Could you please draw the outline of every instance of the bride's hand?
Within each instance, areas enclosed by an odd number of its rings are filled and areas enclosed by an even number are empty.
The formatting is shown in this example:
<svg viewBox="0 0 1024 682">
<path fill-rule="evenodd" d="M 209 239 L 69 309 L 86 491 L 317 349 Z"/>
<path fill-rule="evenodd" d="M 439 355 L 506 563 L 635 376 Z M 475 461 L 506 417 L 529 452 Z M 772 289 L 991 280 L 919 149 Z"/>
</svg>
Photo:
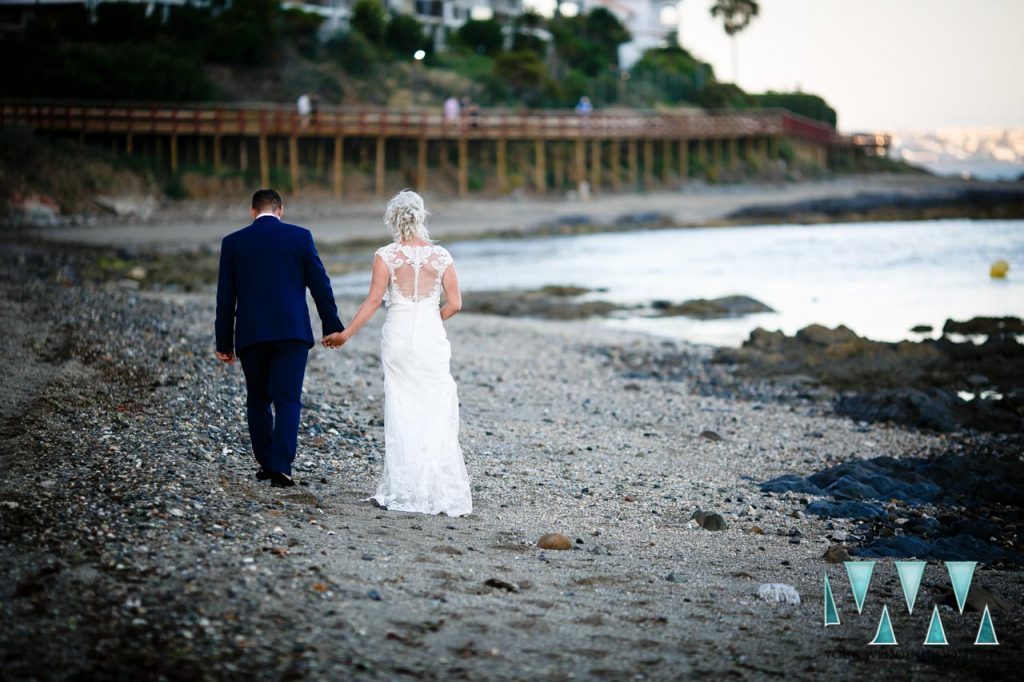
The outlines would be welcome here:
<svg viewBox="0 0 1024 682">
<path fill-rule="evenodd" d="M 349 339 L 343 332 L 335 332 L 324 337 L 322 342 L 325 347 L 332 348 L 339 348 Z"/>
</svg>

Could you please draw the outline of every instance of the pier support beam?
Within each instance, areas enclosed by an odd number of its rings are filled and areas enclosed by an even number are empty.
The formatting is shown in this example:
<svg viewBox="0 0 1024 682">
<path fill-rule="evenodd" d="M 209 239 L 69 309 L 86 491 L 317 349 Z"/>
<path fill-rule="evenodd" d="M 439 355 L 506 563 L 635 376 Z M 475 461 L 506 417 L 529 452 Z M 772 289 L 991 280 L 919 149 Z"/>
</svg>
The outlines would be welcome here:
<svg viewBox="0 0 1024 682">
<path fill-rule="evenodd" d="M 689 176 L 689 140 L 683 139 L 678 142 L 679 164 L 679 175 L 681 180 L 685 182 Z"/>
<path fill-rule="evenodd" d="M 497 140 L 496 145 L 496 168 L 498 188 L 499 192 L 503 194 L 508 193 L 507 168 L 507 157 L 506 140 L 503 138 Z"/>
<path fill-rule="evenodd" d="M 171 172 L 177 172 L 178 168 L 178 137 L 176 133 L 171 135 L 170 140 L 170 156 Z"/>
<path fill-rule="evenodd" d="M 383 198 L 385 191 L 385 162 L 386 138 L 380 135 L 376 140 L 375 177 L 375 193 L 378 198 Z"/>
<path fill-rule="evenodd" d="M 739 159 L 739 139 L 734 137 L 729 139 L 728 166 L 729 170 L 734 170 L 737 168 Z"/>
<path fill-rule="evenodd" d="M 664 139 L 662 145 L 662 182 L 667 185 L 670 181 L 671 173 L 672 147 L 671 140 L 667 139 Z"/>
<path fill-rule="evenodd" d="M 575 142 L 575 164 L 573 180 L 577 190 L 586 179 L 585 165 L 586 161 L 585 144 L 582 138 L 577 138 Z"/>
<path fill-rule="evenodd" d="M 265 188 L 269 188 L 270 184 L 269 171 L 270 165 L 269 144 L 266 135 L 260 135 L 259 140 L 260 173 L 261 181 L 261 187 Z"/>
<path fill-rule="evenodd" d="M 616 190 L 621 189 L 621 141 L 613 139 L 611 145 L 610 169 L 611 173 L 610 179 L 612 187 Z"/>
<path fill-rule="evenodd" d="M 290 173 L 292 192 L 299 190 L 299 182 L 300 171 L 298 155 L 298 150 L 297 135 L 292 135 L 289 139 L 289 159 Z"/>
<path fill-rule="evenodd" d="M 417 165 L 416 184 L 417 192 L 421 193 L 425 191 L 427 186 L 427 163 L 428 143 L 426 138 L 420 137 L 417 143 Z"/>
<path fill-rule="evenodd" d="M 601 141 L 595 138 L 591 143 L 591 150 L 590 183 L 592 192 L 598 192 L 600 189 L 602 165 L 601 156 Z"/>
<path fill-rule="evenodd" d="M 654 144 L 652 140 L 644 140 L 644 189 L 650 192 L 654 187 L 654 167 L 655 163 L 654 156 Z"/>
<path fill-rule="evenodd" d="M 636 140 L 630 140 L 627 144 L 628 183 L 631 190 L 636 190 L 638 182 L 638 144 Z"/>
<path fill-rule="evenodd" d="M 458 139 L 458 194 L 463 197 L 468 195 L 468 141 L 464 138 Z"/>
<path fill-rule="evenodd" d="M 545 194 L 546 188 L 546 176 L 545 145 L 544 141 L 539 139 L 535 141 L 534 162 L 534 179 L 536 192 L 541 195 Z"/>
<path fill-rule="evenodd" d="M 221 151 L 222 142 L 220 134 L 216 134 L 213 139 L 213 157 L 214 171 L 220 173 L 222 166 L 222 149 Z"/>
<path fill-rule="evenodd" d="M 341 199 L 343 195 L 344 169 L 344 158 L 343 154 L 344 148 L 344 138 L 339 135 L 334 138 L 333 178 L 333 194 L 335 199 Z"/>
</svg>

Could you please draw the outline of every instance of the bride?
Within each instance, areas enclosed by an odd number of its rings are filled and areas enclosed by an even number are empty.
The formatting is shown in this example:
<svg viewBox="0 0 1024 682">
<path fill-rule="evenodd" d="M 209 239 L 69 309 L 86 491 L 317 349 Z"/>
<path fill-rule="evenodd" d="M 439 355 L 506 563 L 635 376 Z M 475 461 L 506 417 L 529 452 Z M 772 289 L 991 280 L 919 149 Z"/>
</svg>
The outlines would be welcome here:
<svg viewBox="0 0 1024 682">
<path fill-rule="evenodd" d="M 370 499 L 391 510 L 458 516 L 472 513 L 469 479 L 458 440 L 459 410 L 456 385 L 449 371 L 451 349 L 442 321 L 454 316 L 461 309 L 461 295 L 452 257 L 446 249 L 432 242 L 424 225 L 428 213 L 419 194 L 405 189 L 389 200 L 383 220 L 393 231 L 394 241 L 375 252 L 369 293 L 344 331 L 326 336 L 323 345 L 334 348 L 342 346 L 374 315 L 383 298 L 387 303 L 387 317 L 382 329 L 381 354 L 384 373 L 385 460 L 383 473 L 375 493 Z M 440 306 L 442 289 L 447 300 Z"/>
</svg>

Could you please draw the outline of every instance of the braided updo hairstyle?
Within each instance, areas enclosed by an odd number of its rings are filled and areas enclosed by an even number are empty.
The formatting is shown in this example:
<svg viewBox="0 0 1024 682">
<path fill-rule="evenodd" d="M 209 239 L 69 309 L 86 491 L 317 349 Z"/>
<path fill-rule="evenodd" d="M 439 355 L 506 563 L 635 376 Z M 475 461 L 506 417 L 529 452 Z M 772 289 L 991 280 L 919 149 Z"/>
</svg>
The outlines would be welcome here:
<svg viewBox="0 0 1024 682">
<path fill-rule="evenodd" d="M 426 219 L 429 214 L 420 195 L 412 190 L 406 189 L 396 194 L 388 203 L 384 215 L 384 223 L 390 227 L 396 241 L 406 241 L 418 238 L 431 242 L 425 223 Z"/>
</svg>

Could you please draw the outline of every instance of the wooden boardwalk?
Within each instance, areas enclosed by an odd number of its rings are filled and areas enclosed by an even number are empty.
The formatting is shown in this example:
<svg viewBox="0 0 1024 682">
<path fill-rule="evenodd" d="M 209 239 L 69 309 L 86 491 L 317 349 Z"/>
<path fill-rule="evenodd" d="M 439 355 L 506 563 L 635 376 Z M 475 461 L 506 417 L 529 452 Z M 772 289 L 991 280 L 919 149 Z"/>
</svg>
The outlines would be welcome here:
<svg viewBox="0 0 1024 682">
<path fill-rule="evenodd" d="M 268 104 L 174 105 L 0 101 L 0 127 L 25 126 L 44 133 L 105 137 L 128 153 L 154 153 L 176 172 L 185 149 L 193 161 L 221 170 L 226 163 L 247 172 L 251 155 L 256 157 L 262 186 L 270 186 L 273 145 L 278 166 L 287 165 L 293 190 L 301 184 L 305 165 L 325 174 L 329 147 L 334 196 L 343 196 L 347 146 L 358 146 L 366 163 L 372 149 L 375 193 L 383 197 L 387 170 L 415 170 L 415 184 L 420 191 L 427 188 L 429 165 L 447 166 L 453 151 L 459 195 L 470 192 L 470 144 L 494 171 L 499 191 L 509 191 L 509 147 L 516 144 L 517 171 L 529 171 L 534 191 L 543 193 L 563 178 L 574 186 L 587 181 L 590 191 L 638 185 L 642 173 L 644 188 L 674 178 L 681 180 L 719 168 L 734 169 L 741 163 L 762 163 L 778 156 L 778 141 L 784 138 L 800 145 L 817 164 L 826 166 L 830 153 L 849 153 L 888 143 L 888 139 L 843 137 L 833 127 L 781 110 L 755 110 L 722 112 L 609 110 L 582 116 L 566 111 L 484 109 L 455 121 L 445 121 L 439 110 L 378 108 L 325 108 L 303 117 L 292 106 Z M 415 146 L 415 162 L 405 151 Z"/>
</svg>

